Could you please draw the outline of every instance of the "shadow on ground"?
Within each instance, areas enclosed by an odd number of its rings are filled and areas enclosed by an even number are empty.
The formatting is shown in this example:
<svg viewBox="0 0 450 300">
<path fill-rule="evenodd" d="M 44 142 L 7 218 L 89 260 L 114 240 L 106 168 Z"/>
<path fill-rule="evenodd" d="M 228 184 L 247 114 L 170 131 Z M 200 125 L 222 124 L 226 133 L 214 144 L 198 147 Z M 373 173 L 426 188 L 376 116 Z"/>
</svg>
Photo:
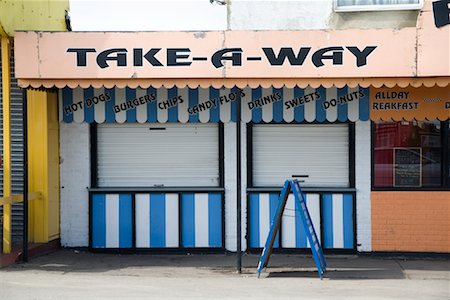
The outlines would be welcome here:
<svg viewBox="0 0 450 300">
<path fill-rule="evenodd" d="M 16 265 L 2 269 L 1 272 L 38 271 L 56 272 L 65 274 L 72 273 L 106 273 L 114 275 L 166 277 L 183 277 L 196 276 L 200 277 L 229 276 L 233 274 L 239 276 L 256 277 L 256 269 L 259 259 L 259 255 L 243 255 L 243 275 L 236 274 L 236 259 L 234 254 L 182 255 L 120 254 L 104 254 L 68 249 L 63 249 L 51 254 L 35 258 L 28 263 Z M 324 279 L 333 280 L 400 279 L 409 278 L 409 276 L 422 276 L 422 274 L 433 274 L 433 278 L 442 279 L 448 278 L 450 261 L 448 259 L 436 258 L 413 260 L 379 257 L 328 255 L 326 258 L 328 266 Z M 274 254 L 270 258 L 269 266 L 262 275 L 263 278 L 318 278 L 318 274 L 312 257 L 308 255 Z"/>
<path fill-rule="evenodd" d="M 343 268 L 337 269 L 327 270 L 324 276 L 324 279 L 337 280 L 343 280 L 347 279 L 351 280 L 360 279 L 358 280 L 371 279 L 369 280 L 378 279 L 405 279 L 405 274 L 401 270 L 391 269 L 371 269 L 361 267 L 348 270 Z M 318 273 L 312 269 L 307 271 L 290 271 L 270 272 L 267 278 L 318 278 Z"/>
</svg>

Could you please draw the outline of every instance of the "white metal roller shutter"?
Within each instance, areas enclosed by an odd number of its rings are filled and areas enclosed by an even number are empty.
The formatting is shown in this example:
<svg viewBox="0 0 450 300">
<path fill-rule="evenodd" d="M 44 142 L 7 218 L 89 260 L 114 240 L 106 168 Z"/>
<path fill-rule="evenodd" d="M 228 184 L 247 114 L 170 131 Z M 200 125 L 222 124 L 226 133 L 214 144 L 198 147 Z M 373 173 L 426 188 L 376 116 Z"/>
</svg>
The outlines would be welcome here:
<svg viewBox="0 0 450 300">
<path fill-rule="evenodd" d="M 269 124 L 253 126 L 253 180 L 254 186 L 280 186 L 293 175 L 309 175 L 302 186 L 317 187 L 349 187 L 349 135 L 348 124 L 322 124 L 318 125 L 300 124 L 281 125 Z"/>
<path fill-rule="evenodd" d="M 97 135 L 98 147 L 98 186 L 103 187 L 158 187 L 162 186 L 213 187 L 219 186 L 219 132 L 217 124 L 182 124 L 169 123 L 165 124 L 106 124 L 98 125 Z"/>
</svg>

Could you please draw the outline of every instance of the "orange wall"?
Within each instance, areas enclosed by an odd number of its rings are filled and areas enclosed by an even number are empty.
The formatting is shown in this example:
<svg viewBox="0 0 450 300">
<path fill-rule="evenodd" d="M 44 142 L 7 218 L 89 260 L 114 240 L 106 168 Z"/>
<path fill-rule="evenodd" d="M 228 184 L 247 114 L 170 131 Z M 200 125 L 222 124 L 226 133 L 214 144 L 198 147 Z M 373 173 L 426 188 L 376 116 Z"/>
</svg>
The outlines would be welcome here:
<svg viewBox="0 0 450 300">
<path fill-rule="evenodd" d="M 371 209 L 372 213 L 371 217 L 372 227 L 372 251 L 379 251 L 431 252 L 450 252 L 450 192 L 371 192 Z"/>
</svg>

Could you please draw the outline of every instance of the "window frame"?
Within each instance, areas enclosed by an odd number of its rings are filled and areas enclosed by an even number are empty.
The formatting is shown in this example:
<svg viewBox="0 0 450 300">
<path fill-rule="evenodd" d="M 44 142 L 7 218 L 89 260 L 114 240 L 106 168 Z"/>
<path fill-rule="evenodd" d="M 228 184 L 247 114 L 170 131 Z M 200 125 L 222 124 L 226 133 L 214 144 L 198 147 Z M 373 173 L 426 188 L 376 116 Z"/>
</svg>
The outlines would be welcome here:
<svg viewBox="0 0 450 300">
<path fill-rule="evenodd" d="M 162 188 L 149 186 L 150 187 L 99 187 L 98 182 L 98 148 L 97 131 L 98 123 L 90 123 L 90 188 L 93 189 L 98 189 L 109 190 L 119 188 L 127 190 L 136 190 L 147 189 L 156 190 L 173 191 L 177 191 L 181 189 L 188 189 L 192 188 L 196 191 L 201 191 L 203 190 L 208 191 L 212 189 L 222 189 L 225 187 L 224 176 L 225 169 L 224 164 L 224 124 L 221 122 L 217 122 L 218 138 L 218 161 L 217 161 L 219 173 L 219 181 L 218 186 L 214 187 L 208 186 L 202 187 L 204 186 L 194 187 L 188 186 L 160 187 Z"/>
<path fill-rule="evenodd" d="M 450 159 L 450 140 L 449 136 L 450 132 L 449 128 L 450 122 L 449 120 L 445 121 L 440 121 L 441 125 L 441 146 L 442 144 L 441 153 L 441 186 L 437 187 L 393 187 L 377 187 L 374 185 L 375 179 L 375 170 L 374 166 L 375 160 L 374 161 L 375 153 L 374 145 L 375 143 L 375 122 L 371 120 L 371 190 L 374 191 L 450 191 L 450 179 L 449 175 Z M 392 121 L 395 122 L 401 122 L 399 121 Z"/>
<path fill-rule="evenodd" d="M 421 10 L 424 4 L 424 0 L 419 0 L 419 4 L 402 4 L 388 5 L 384 4 L 378 5 L 356 5 L 338 6 L 338 0 L 333 0 L 333 7 L 334 11 L 339 13 L 342 12 L 356 12 L 379 11 L 395 11 L 416 10 Z"/>
<path fill-rule="evenodd" d="M 315 121 L 310 123 L 304 122 L 290 122 L 292 123 L 282 122 L 256 123 L 252 122 L 247 123 L 246 134 L 247 132 L 247 146 L 246 150 L 247 154 L 247 189 L 264 191 L 275 190 L 279 191 L 282 186 L 277 186 L 263 187 L 254 185 L 253 174 L 253 126 L 262 124 L 283 125 L 303 125 L 340 124 L 346 124 L 348 128 L 348 145 L 349 183 L 349 187 L 331 187 L 327 186 L 319 187 L 305 187 L 304 190 L 315 190 L 319 191 L 332 190 L 351 190 L 355 188 L 356 181 L 355 178 L 356 171 L 355 166 L 355 123 L 347 121 L 343 122 L 319 122 Z"/>
</svg>

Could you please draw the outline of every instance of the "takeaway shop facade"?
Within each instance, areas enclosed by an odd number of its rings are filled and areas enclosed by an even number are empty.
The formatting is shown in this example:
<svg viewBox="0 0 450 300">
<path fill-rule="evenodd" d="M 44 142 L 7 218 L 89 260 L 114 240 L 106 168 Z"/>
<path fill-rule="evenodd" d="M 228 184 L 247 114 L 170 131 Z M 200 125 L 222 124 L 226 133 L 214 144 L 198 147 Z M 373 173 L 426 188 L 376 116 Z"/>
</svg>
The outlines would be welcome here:
<svg viewBox="0 0 450 300">
<path fill-rule="evenodd" d="M 242 250 L 256 250 L 263 247 L 284 180 L 301 176 L 310 214 L 324 249 L 336 252 L 373 251 L 371 195 L 374 188 L 408 190 L 431 188 L 444 189 L 449 180 L 444 167 L 442 144 L 448 131 L 448 75 L 414 77 L 416 48 L 404 46 L 415 42 L 416 29 L 397 30 L 347 30 L 328 33 L 311 31 L 185 32 L 90 33 L 72 32 L 62 33 L 20 32 L 15 35 L 16 74 L 22 87 L 53 89 L 57 95 L 59 115 L 60 151 L 60 221 L 62 246 L 84 246 L 97 251 L 114 250 L 141 251 L 236 251 L 238 240 L 242 240 Z M 290 197 L 275 245 L 277 249 L 302 250 L 309 248 L 296 204 Z"/>
</svg>

